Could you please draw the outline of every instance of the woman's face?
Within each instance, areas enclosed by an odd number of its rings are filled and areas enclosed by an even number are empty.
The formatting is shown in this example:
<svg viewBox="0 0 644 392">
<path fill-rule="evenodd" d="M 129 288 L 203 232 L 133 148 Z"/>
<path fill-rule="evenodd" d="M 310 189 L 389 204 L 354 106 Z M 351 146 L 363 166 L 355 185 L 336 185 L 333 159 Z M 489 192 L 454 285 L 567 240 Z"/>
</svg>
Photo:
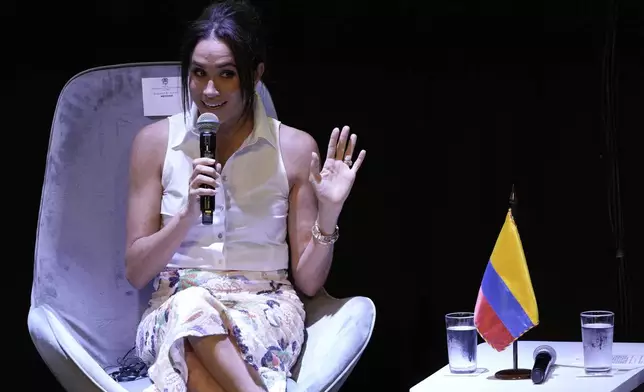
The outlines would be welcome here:
<svg viewBox="0 0 644 392">
<path fill-rule="evenodd" d="M 243 105 L 240 83 L 234 58 L 228 46 L 223 42 L 214 38 L 200 41 L 196 46 L 193 52 L 189 76 L 189 88 L 192 99 L 198 108 L 200 115 L 207 112 L 214 113 L 218 117 L 221 123 L 234 122 L 242 115 Z"/>
</svg>

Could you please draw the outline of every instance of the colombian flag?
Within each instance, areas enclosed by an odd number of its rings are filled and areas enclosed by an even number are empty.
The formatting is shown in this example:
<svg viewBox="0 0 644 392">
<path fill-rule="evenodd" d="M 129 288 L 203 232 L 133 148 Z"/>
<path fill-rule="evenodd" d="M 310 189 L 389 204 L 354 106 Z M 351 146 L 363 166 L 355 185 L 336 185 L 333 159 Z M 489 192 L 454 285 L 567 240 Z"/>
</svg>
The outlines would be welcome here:
<svg viewBox="0 0 644 392">
<path fill-rule="evenodd" d="M 475 324 L 479 333 L 485 341 L 497 351 L 502 351 L 530 329 L 538 325 L 539 321 L 537 304 L 519 234 L 510 209 L 507 214 L 502 228 L 485 271 L 479 291 L 475 309 Z"/>
</svg>

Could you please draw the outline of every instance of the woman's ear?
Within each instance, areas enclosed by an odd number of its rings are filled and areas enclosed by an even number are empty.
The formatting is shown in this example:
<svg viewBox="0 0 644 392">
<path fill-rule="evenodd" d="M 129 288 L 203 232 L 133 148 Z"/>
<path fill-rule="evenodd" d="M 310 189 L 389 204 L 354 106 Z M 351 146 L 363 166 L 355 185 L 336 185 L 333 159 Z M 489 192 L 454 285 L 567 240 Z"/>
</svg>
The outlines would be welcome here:
<svg viewBox="0 0 644 392">
<path fill-rule="evenodd" d="M 260 82 L 264 72 L 265 68 L 264 63 L 260 63 L 257 67 L 255 77 L 255 84 L 259 83 Z"/>
</svg>

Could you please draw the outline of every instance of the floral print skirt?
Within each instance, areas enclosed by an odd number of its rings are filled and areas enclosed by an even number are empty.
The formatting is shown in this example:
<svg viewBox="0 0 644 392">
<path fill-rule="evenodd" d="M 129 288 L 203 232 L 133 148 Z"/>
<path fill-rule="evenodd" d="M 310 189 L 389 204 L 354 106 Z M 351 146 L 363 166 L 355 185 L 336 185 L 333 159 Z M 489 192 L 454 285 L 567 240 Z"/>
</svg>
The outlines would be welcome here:
<svg viewBox="0 0 644 392">
<path fill-rule="evenodd" d="M 286 388 L 286 379 L 291 376 L 290 370 L 297 360 L 305 337 L 305 314 L 303 305 L 287 278 L 287 270 L 267 272 L 229 271 L 209 271 L 194 269 L 166 269 L 154 280 L 154 293 L 138 327 L 136 346 L 138 356 L 149 366 L 148 374 L 153 384 L 144 392 L 187 392 L 187 366 L 185 361 L 184 338 L 191 336 L 228 335 L 237 346 L 243 359 L 258 372 L 268 392 L 284 392 Z"/>
</svg>

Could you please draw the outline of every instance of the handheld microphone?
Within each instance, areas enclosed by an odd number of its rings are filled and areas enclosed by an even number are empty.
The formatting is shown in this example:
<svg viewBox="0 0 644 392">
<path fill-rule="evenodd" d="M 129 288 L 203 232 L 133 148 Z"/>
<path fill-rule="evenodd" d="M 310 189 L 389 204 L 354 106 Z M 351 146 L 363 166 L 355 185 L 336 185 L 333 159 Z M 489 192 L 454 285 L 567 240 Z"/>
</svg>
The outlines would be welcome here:
<svg viewBox="0 0 644 392">
<path fill-rule="evenodd" d="M 554 365 L 556 358 L 556 351 L 551 346 L 547 345 L 541 345 L 534 350 L 533 356 L 534 360 L 534 364 L 533 368 L 531 372 L 531 378 L 534 384 L 540 384 L 544 382 L 547 378 L 552 365 Z"/>
<path fill-rule="evenodd" d="M 215 159 L 216 143 L 216 133 L 220 125 L 220 121 L 216 115 L 211 113 L 203 113 L 198 118 L 196 126 L 200 137 L 200 156 Z M 215 196 L 200 196 L 200 205 L 202 216 L 202 224 L 209 225 L 213 223 L 213 214 L 215 202 Z M 206 185 L 202 185 L 203 188 L 213 188 L 210 186 Z"/>
</svg>

